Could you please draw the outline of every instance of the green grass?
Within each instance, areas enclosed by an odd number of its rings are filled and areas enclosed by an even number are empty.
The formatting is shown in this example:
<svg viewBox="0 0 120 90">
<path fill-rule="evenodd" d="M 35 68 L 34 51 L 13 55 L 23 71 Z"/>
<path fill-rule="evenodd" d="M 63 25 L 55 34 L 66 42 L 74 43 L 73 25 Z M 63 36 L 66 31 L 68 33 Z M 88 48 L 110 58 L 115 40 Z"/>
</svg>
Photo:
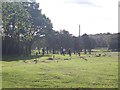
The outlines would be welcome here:
<svg viewBox="0 0 120 90">
<path fill-rule="evenodd" d="M 2 61 L 1 63 L 2 58 L 0 56 L 0 89 L 2 89 L 2 67 L 1 69 L 2 65 Z"/>
<path fill-rule="evenodd" d="M 33 63 L 35 58 L 28 59 L 28 58 L 23 59 L 19 58 L 19 59 L 16 58 L 11 61 L 7 60 L 8 61 L 2 61 L 2 80 L 3 78 L 2 87 L 5 88 L 117 88 L 118 86 L 118 57 L 117 53 L 113 52 L 114 53 L 108 52 L 103 52 L 107 54 L 107 56 L 103 57 L 104 56 L 98 57 L 93 56 L 95 55 L 87 55 L 83 54 L 81 55 L 87 58 L 87 61 L 78 57 L 79 56 L 73 55 L 72 56 L 71 60 L 63 60 L 67 58 L 69 59 L 69 57 L 68 55 L 64 56 L 60 55 L 55 55 L 55 60 L 47 60 L 48 58 L 49 57 L 53 56 L 51 55 L 43 57 L 38 57 L 37 60 L 38 60 L 37 64 Z M 23 61 L 26 60 L 26 63 Z M 11 60 L 13 58 L 9 59 Z"/>
</svg>

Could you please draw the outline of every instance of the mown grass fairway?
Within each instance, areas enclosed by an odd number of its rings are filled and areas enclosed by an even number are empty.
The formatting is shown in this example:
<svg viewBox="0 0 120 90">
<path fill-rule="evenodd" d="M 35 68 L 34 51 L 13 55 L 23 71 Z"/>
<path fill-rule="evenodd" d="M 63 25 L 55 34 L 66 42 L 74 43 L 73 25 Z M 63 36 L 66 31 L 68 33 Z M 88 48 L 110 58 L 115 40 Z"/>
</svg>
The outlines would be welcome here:
<svg viewBox="0 0 120 90">
<path fill-rule="evenodd" d="M 65 59 L 69 59 L 69 57 L 68 55 L 64 56 L 60 55 L 55 55 L 55 60 L 46 60 L 51 56 L 39 57 L 37 59 L 38 61 L 35 65 L 34 59 L 28 59 L 25 61 L 22 59 L 17 59 L 17 58 L 12 61 L 2 61 L 2 74 L 3 84 L 2 82 L 3 88 L 63 88 L 61 87 L 68 88 L 117 88 L 118 86 L 118 57 L 117 53 L 111 52 L 103 52 L 108 54 L 106 56 L 96 57 L 94 56 L 96 55 L 85 55 L 83 54 L 81 55 L 87 58 L 87 61 L 73 54 L 71 60 L 63 60 Z"/>
</svg>

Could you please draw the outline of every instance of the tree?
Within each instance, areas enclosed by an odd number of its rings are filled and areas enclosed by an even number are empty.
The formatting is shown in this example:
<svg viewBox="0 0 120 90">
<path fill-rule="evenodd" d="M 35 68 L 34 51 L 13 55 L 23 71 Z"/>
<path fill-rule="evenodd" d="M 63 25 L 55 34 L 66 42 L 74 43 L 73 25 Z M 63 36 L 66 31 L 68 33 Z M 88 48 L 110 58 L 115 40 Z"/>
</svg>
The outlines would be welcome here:
<svg viewBox="0 0 120 90">
<path fill-rule="evenodd" d="M 41 35 L 44 35 L 45 36 L 46 44 L 45 46 L 47 46 L 45 47 L 49 46 L 48 40 L 49 42 L 50 35 L 52 31 L 53 26 L 52 25 L 51 21 L 48 17 L 47 18 L 45 14 L 41 14 L 41 8 L 39 11 L 39 3 L 31 2 L 33 3 L 28 3 L 28 6 L 27 4 L 28 8 L 27 6 L 29 12 L 31 16 L 31 22 L 33 31 L 32 29 L 31 34 L 31 35 L 35 37 L 37 37 L 35 36 L 41 37 Z M 35 42 L 34 41 L 35 39 L 31 41 Z"/>
<path fill-rule="evenodd" d="M 107 48 L 108 46 L 108 42 L 111 35 L 110 33 L 100 33 L 102 34 L 89 35 L 90 38 L 94 39 L 96 43 L 95 47 L 100 48 Z"/>
<path fill-rule="evenodd" d="M 94 49 L 96 44 L 95 40 L 89 37 L 89 42 L 90 40 L 89 45 L 88 49 L 90 55 L 91 53 L 91 49 Z"/>
<path fill-rule="evenodd" d="M 9 3 L 7 2 L 2 4 L 2 12 L 3 10 L 2 17 L 4 31 L 3 42 L 3 54 L 21 54 L 30 55 L 31 53 L 31 47 L 34 42 L 37 39 L 33 39 L 37 36 L 39 37 L 44 34 L 47 36 L 49 30 L 52 30 L 52 24 L 49 18 L 48 19 L 45 15 L 41 14 L 41 10 L 39 8 L 39 3 L 33 2 L 13 2 Z M 9 44 L 9 45 L 7 44 L 8 42 Z"/>
<path fill-rule="evenodd" d="M 30 15 L 29 14 L 25 8 L 24 8 L 22 3 L 18 2 L 14 2 L 13 4 L 13 2 L 9 3 L 7 2 L 3 2 L 2 5 L 2 17 L 4 33 L 3 40 L 3 54 L 21 54 L 21 51 L 20 46 L 23 45 L 19 42 L 23 39 L 21 36 L 21 35 L 25 37 L 24 38 L 26 37 L 26 33 L 22 33 L 24 32 L 22 31 L 27 32 L 29 27 L 30 27 L 29 22 Z"/>
<path fill-rule="evenodd" d="M 72 48 L 72 43 L 73 45 L 72 40 L 72 36 L 73 35 L 69 34 L 69 32 L 65 30 L 61 30 L 60 32 L 56 31 L 52 31 L 50 35 L 49 33 L 49 37 L 50 37 L 48 42 L 49 44 L 49 48 L 51 49 L 55 49 L 53 50 L 57 51 L 62 47 L 66 49 Z"/>
<path fill-rule="evenodd" d="M 118 33 L 119 34 L 115 34 L 111 36 L 109 40 L 109 44 L 108 49 L 112 50 L 113 51 L 120 51 L 120 46 L 119 48 L 120 44 L 120 41 L 119 43 L 120 39 L 120 34 Z"/>
<path fill-rule="evenodd" d="M 79 52 L 82 51 L 83 47 L 82 40 L 82 38 L 73 36 L 72 39 L 73 37 L 73 49 L 75 52 Z"/>
<path fill-rule="evenodd" d="M 89 53 L 91 53 L 91 49 L 95 48 L 95 41 L 86 34 L 84 34 L 82 35 L 82 39 L 84 50 L 85 55 L 87 53 L 86 51 L 88 48 Z"/>
</svg>

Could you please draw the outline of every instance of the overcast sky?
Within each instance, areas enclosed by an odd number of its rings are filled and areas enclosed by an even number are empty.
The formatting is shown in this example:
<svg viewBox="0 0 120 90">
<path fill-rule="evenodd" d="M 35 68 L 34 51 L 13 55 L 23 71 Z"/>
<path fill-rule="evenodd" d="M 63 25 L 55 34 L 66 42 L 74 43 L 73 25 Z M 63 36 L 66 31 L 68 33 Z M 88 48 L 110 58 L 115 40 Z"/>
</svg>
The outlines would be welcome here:
<svg viewBox="0 0 120 90">
<path fill-rule="evenodd" d="M 113 33 L 117 33 L 118 31 L 118 1 L 120 0 L 38 0 L 36 1 L 40 3 L 40 8 L 42 9 L 42 13 L 45 14 L 46 14 L 46 16 L 50 18 L 53 24 L 54 30 L 66 29 L 67 30 L 72 34 L 76 36 L 78 36 L 79 32 L 79 23 L 81 26 L 81 35 L 85 33 L 89 34 L 102 33 L 106 33 L 108 32 Z"/>
</svg>

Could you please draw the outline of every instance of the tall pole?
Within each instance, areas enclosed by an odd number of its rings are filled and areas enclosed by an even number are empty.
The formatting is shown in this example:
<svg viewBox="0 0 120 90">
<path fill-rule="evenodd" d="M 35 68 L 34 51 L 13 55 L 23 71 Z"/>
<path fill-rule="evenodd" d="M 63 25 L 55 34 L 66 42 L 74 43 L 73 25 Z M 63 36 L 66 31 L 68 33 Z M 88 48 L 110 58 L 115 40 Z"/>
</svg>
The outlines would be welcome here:
<svg viewBox="0 0 120 90">
<path fill-rule="evenodd" d="M 80 42 L 79 46 L 80 45 L 80 51 L 79 51 L 79 54 L 80 54 L 80 52 L 82 52 L 82 48 L 81 48 L 81 40 L 80 40 L 80 24 L 79 24 L 79 42 Z M 79 55 L 80 56 L 80 55 Z"/>
<path fill-rule="evenodd" d="M 80 24 L 79 26 L 79 38 L 80 36 Z"/>
</svg>

